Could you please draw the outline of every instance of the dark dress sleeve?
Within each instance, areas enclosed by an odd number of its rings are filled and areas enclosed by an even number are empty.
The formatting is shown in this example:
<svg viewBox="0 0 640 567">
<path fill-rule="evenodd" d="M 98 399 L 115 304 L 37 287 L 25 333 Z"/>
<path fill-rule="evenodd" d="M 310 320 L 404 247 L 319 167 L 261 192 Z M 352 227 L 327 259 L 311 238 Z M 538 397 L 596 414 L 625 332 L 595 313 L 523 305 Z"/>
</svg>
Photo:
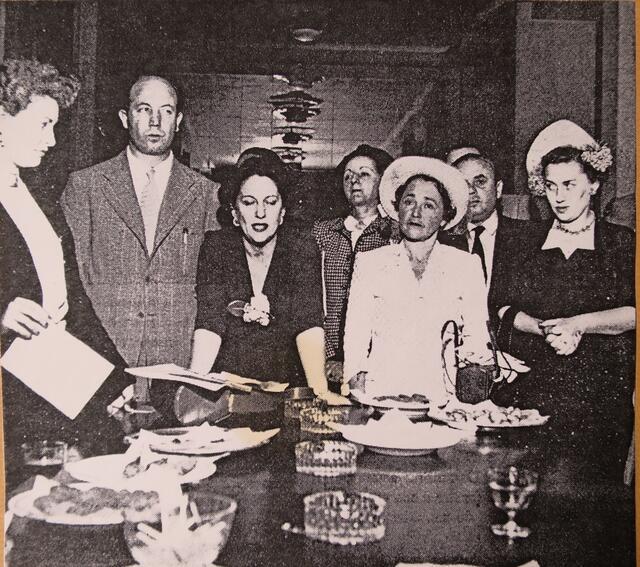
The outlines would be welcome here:
<svg viewBox="0 0 640 567">
<path fill-rule="evenodd" d="M 635 234 L 629 229 L 617 226 L 614 228 L 615 234 L 615 267 L 614 267 L 619 284 L 617 289 L 616 298 L 619 306 L 635 306 Z"/>
<path fill-rule="evenodd" d="M 322 278 L 321 255 L 311 234 L 300 230 L 295 236 L 296 245 L 295 252 L 296 265 L 292 267 L 295 275 L 294 282 L 291 288 L 295 298 L 294 303 L 297 307 L 293 323 L 295 336 L 314 327 L 322 327 L 324 318 L 323 307 L 323 293 Z"/>
<path fill-rule="evenodd" d="M 517 312 L 528 310 L 527 298 L 531 285 L 528 261 L 541 247 L 551 226 L 547 223 L 530 221 L 509 222 L 508 243 L 504 243 L 501 252 L 501 260 L 503 264 L 494 273 L 495 280 L 490 291 L 489 302 L 490 317 L 495 330 L 499 347 L 511 353 L 512 341 L 514 330 L 513 324 Z M 499 311 L 508 306 L 509 308 L 502 317 L 498 316 Z"/>
<path fill-rule="evenodd" d="M 197 313 L 195 325 L 195 329 L 206 329 L 223 337 L 226 330 L 225 315 L 227 307 L 225 293 L 227 287 L 224 280 L 225 260 L 225 253 L 228 249 L 229 243 L 224 231 L 219 232 L 207 232 L 200 251 L 198 262 L 196 281 Z"/>
</svg>

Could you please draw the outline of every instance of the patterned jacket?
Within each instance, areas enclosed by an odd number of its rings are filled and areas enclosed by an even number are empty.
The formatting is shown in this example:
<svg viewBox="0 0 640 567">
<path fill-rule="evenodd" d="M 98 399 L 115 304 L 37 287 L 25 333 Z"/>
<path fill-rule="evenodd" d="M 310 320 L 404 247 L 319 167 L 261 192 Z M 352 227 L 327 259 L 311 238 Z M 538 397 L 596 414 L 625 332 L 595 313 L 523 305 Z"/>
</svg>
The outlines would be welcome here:
<svg viewBox="0 0 640 567">
<path fill-rule="evenodd" d="M 198 253 L 206 230 L 218 228 L 215 214 L 218 207 L 217 185 L 175 160 L 159 215 L 154 249 L 147 255 L 143 219 L 136 196 L 125 151 L 112 159 L 71 174 L 63 195 L 62 205 L 74 238 L 81 278 L 97 314 L 120 353 L 129 365 L 169 362 L 186 365 L 189 361 L 196 311 L 195 284 Z"/>
<path fill-rule="evenodd" d="M 315 222 L 313 229 L 314 237 L 322 255 L 325 317 L 324 322 L 327 359 L 343 360 L 343 345 L 344 323 L 353 268 L 356 254 L 372 250 L 399 241 L 399 229 L 397 223 L 388 217 L 378 216 L 364 231 L 358 240 L 354 251 L 351 241 L 351 233 L 344 227 L 344 219 L 340 218 Z"/>
</svg>

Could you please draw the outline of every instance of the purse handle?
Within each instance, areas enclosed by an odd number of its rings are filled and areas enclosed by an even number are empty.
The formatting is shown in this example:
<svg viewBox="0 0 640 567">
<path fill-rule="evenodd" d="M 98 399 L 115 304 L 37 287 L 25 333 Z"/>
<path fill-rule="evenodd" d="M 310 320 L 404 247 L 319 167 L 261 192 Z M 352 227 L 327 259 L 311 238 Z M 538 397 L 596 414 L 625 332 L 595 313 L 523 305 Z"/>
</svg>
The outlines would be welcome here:
<svg viewBox="0 0 640 567">
<path fill-rule="evenodd" d="M 452 320 L 448 320 L 444 324 L 441 330 L 441 341 L 442 345 L 441 354 L 441 361 L 447 380 L 455 392 L 455 384 L 454 382 L 449 374 L 447 363 L 445 356 L 448 344 L 444 339 L 450 325 L 453 327 L 453 338 L 454 348 L 455 366 L 459 368 L 459 362 L 458 349 L 461 345 L 460 334 L 458 326 L 456 322 Z"/>
</svg>

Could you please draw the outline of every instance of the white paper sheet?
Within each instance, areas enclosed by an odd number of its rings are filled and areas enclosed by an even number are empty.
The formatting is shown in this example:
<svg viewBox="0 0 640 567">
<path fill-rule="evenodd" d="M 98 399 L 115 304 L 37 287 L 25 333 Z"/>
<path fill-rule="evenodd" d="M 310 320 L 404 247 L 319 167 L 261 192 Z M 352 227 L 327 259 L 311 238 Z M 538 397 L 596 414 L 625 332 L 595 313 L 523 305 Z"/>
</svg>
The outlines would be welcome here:
<svg viewBox="0 0 640 567">
<path fill-rule="evenodd" d="M 75 419 L 87 403 L 105 381 L 115 366 L 81 341 L 66 331 L 63 325 L 54 325 L 39 335 L 27 340 L 16 338 L 0 360 L 0 365 L 71 419 Z"/>
<path fill-rule="evenodd" d="M 201 375 L 197 373 L 183 368 L 175 364 L 169 363 L 150 366 L 130 368 L 125 369 L 126 372 L 135 376 L 155 380 L 164 380 L 193 385 L 209 391 L 216 392 L 225 387 L 224 383 L 210 381 L 208 383 L 206 375 Z"/>
</svg>

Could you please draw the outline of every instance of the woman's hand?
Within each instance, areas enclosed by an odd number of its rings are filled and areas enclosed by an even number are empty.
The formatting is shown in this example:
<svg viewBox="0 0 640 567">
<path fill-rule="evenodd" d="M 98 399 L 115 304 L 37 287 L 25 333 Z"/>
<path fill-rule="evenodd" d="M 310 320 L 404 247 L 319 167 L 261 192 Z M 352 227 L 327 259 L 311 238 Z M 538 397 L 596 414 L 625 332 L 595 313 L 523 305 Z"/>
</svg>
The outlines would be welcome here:
<svg viewBox="0 0 640 567">
<path fill-rule="evenodd" d="M 576 316 L 574 317 L 552 319 L 540 322 L 540 327 L 544 333 L 546 342 L 555 350 L 558 355 L 566 356 L 572 354 L 576 350 L 580 343 L 585 330 L 582 325 L 580 317 Z"/>
<path fill-rule="evenodd" d="M 0 322 L 0 326 L 3 332 L 10 330 L 14 332 L 24 339 L 31 339 L 34 335 L 38 335 L 46 329 L 51 321 L 51 316 L 37 303 L 31 300 L 21 297 L 17 297 L 9 303 L 4 313 Z"/>
<path fill-rule="evenodd" d="M 501 378 L 506 380 L 507 383 L 513 382 L 518 375 L 529 371 L 530 369 L 525 362 L 503 351 L 496 351 L 499 369 Z"/>
<path fill-rule="evenodd" d="M 345 397 L 335 393 L 328 391 L 317 394 L 317 397 L 321 400 L 325 401 L 328 405 L 333 406 L 343 406 L 352 405 L 352 403 Z"/>
</svg>

